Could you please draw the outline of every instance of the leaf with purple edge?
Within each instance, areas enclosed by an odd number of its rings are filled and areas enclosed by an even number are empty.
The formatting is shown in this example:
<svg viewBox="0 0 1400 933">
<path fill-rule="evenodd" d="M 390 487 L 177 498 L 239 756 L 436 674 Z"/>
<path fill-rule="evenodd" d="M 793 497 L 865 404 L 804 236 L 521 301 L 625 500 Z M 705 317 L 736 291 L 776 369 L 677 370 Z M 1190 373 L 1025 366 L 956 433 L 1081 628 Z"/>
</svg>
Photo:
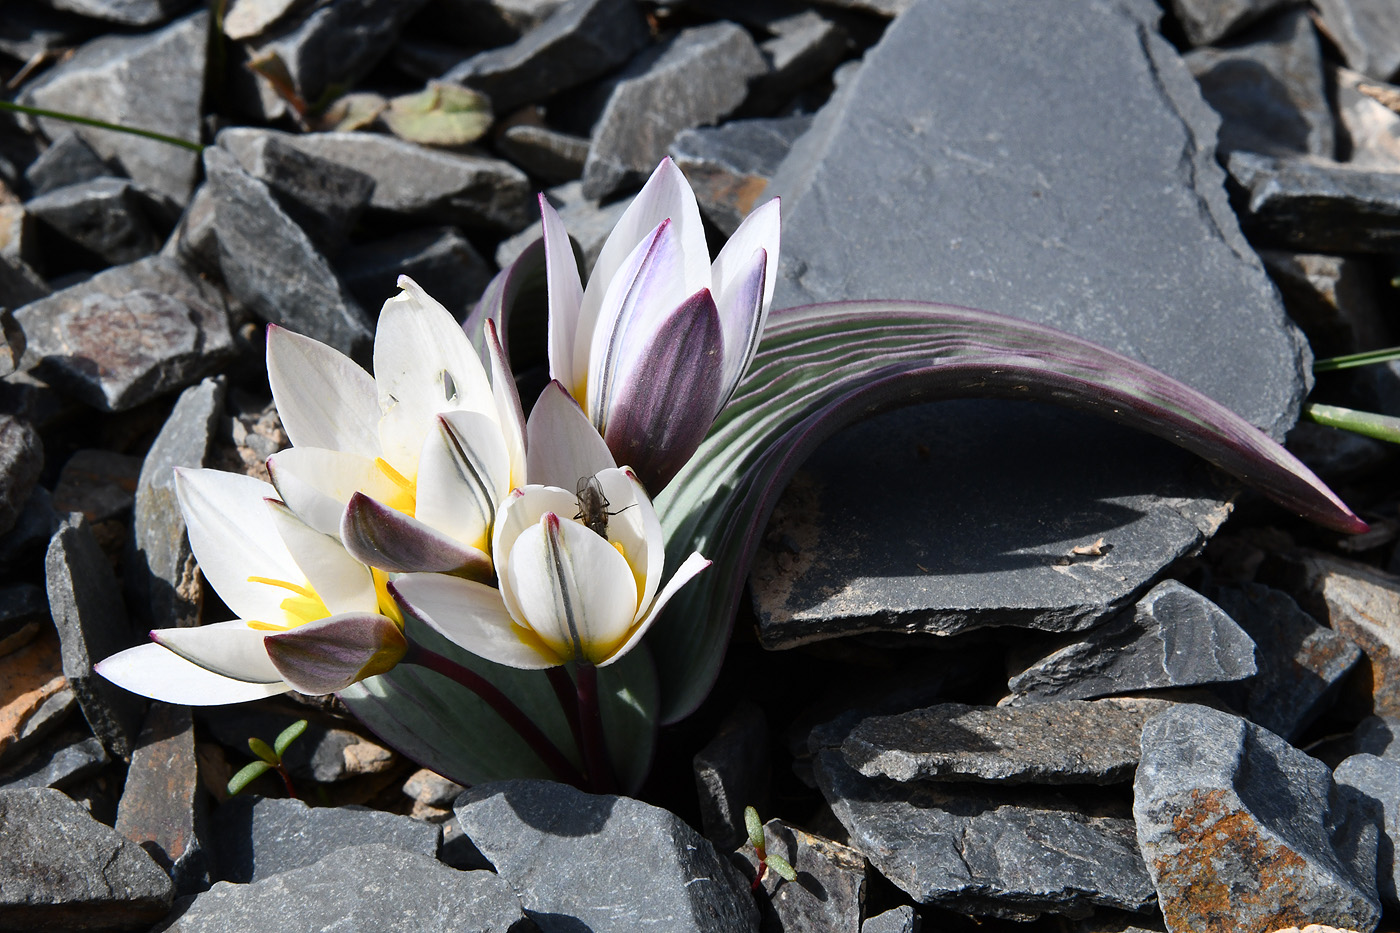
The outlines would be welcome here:
<svg viewBox="0 0 1400 933">
<path fill-rule="evenodd" d="M 347 503 L 341 525 L 341 539 L 347 551 L 356 559 L 369 566 L 393 573 L 412 572 L 446 572 L 489 583 L 494 574 L 489 556 L 480 550 L 465 545 L 413 518 L 358 492 Z"/>
<path fill-rule="evenodd" d="M 992 313 L 917 302 L 873 301 L 813 305 L 772 312 L 755 362 L 697 452 L 656 501 L 668 541 L 667 564 L 674 567 L 693 549 L 714 560 L 714 568 L 677 595 L 647 636 L 664 690 L 662 722 L 673 722 L 689 714 L 704 699 L 718 674 L 749 567 L 772 509 L 794 472 L 816 447 L 842 427 L 875 412 L 920 401 L 973 397 L 1034 398 L 1091 411 L 1165 438 L 1209 460 L 1310 520 L 1347 533 L 1365 530 L 1365 524 L 1298 460 L 1244 419 L 1196 391 L 1139 362 L 1051 328 Z"/>
</svg>

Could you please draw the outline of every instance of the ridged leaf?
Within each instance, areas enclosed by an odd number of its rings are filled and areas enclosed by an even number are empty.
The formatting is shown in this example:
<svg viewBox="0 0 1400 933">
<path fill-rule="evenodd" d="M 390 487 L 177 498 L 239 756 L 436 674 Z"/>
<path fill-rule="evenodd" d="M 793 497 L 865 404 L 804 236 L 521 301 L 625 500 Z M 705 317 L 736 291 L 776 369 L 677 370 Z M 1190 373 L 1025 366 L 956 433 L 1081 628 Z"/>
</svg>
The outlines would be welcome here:
<svg viewBox="0 0 1400 933">
<path fill-rule="evenodd" d="M 554 775 L 514 730 L 471 691 L 436 673 L 414 665 L 401 664 L 389 672 L 354 685 L 338 693 L 354 715 L 386 743 L 413 760 L 461 784 L 470 785 L 493 780 L 528 777 L 552 779 Z M 635 792 L 649 770 L 655 742 L 656 714 L 659 696 L 654 667 L 645 649 L 632 651 L 622 660 L 598 671 L 601 708 L 613 763 L 620 784 L 626 792 Z M 581 761 L 568 723 L 545 672 L 518 670 L 483 660 L 456 646 L 409 615 L 404 632 L 410 640 L 467 667 L 489 680 L 522 709 L 577 766 Z"/>
<path fill-rule="evenodd" d="M 677 596 L 647 636 L 663 689 L 662 722 L 672 722 L 689 714 L 706 697 L 722 662 L 744 582 L 765 525 L 788 480 L 811 452 L 840 428 L 876 412 L 920 401 L 974 397 L 1036 399 L 1088 410 L 1170 440 L 1220 466 L 1292 510 L 1327 527 L 1354 533 L 1366 526 L 1300 462 L 1247 421 L 1198 392 L 1141 363 L 1059 331 L 998 314 L 917 302 L 873 301 L 813 305 L 772 312 L 754 364 L 694 457 L 655 501 L 668 539 L 667 566 L 675 566 L 693 549 L 712 559 L 716 565 Z"/>
</svg>

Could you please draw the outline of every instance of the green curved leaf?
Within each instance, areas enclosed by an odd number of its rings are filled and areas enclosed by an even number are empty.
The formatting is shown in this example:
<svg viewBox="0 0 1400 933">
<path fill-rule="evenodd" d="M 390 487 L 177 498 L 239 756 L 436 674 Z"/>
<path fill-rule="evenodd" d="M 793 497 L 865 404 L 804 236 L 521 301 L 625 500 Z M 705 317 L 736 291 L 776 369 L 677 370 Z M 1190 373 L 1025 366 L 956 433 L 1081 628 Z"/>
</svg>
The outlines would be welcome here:
<svg viewBox="0 0 1400 933">
<path fill-rule="evenodd" d="M 389 672 L 355 684 L 338 694 L 354 715 L 385 742 L 414 761 L 466 786 L 501 779 L 536 777 L 550 779 L 555 776 L 518 734 L 470 690 L 443 676 L 417 666 L 401 664 Z M 654 746 L 659 692 L 654 668 L 646 651 L 634 650 L 617 663 L 599 670 L 599 690 L 604 724 L 618 780 L 628 792 L 637 790 L 649 769 Z M 576 766 L 582 764 L 573 737 L 546 673 L 519 670 L 488 662 L 460 648 L 409 616 L 404 631 L 410 640 L 469 668 L 492 682 L 531 718 Z"/>
<path fill-rule="evenodd" d="M 259 777 L 271 770 L 272 766 L 265 761 L 259 760 L 250 763 L 238 771 L 228 782 L 227 790 L 230 795 L 238 795 L 250 784 Z"/>
<path fill-rule="evenodd" d="M 1038 399 L 1091 411 L 1165 438 L 1200 455 L 1313 521 L 1351 533 L 1367 526 L 1298 460 L 1242 418 L 1196 391 L 1139 362 L 1051 328 L 992 313 L 918 302 L 874 301 L 821 304 L 772 312 L 754 364 L 698 451 L 656 501 L 668 544 L 666 565 L 674 567 L 693 549 L 714 560 L 714 566 L 675 597 L 647 636 L 663 687 L 662 722 L 674 722 L 702 703 L 718 673 L 749 567 L 772 509 L 793 473 L 816 447 L 842 427 L 881 410 L 932 399 L 987 397 Z"/>
<path fill-rule="evenodd" d="M 276 765 L 280 763 L 280 755 L 262 739 L 254 737 L 249 737 L 248 742 L 250 750 L 261 759 L 270 765 Z"/>
<path fill-rule="evenodd" d="M 483 95 L 462 86 L 449 83 L 431 83 L 422 91 L 390 99 L 387 106 L 378 117 L 396 136 L 418 143 L 443 146 L 461 146 L 475 141 L 485 134 L 492 121 L 490 106 Z"/>
<path fill-rule="evenodd" d="M 272 747 L 278 756 L 283 756 L 292 743 L 304 733 L 308 727 L 308 720 L 300 719 L 286 727 L 276 738 Z"/>
</svg>

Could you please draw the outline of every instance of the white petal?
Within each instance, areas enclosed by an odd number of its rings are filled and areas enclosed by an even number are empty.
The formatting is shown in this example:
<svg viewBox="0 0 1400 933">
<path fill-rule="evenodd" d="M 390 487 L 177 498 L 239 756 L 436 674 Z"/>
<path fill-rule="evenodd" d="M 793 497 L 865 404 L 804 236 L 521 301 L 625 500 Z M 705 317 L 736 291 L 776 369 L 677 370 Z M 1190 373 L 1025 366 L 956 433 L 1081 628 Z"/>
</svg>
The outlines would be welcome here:
<svg viewBox="0 0 1400 933">
<path fill-rule="evenodd" d="M 437 429 L 427 437 L 419 463 L 416 519 L 470 546 L 485 550 L 498 503 L 510 492 L 510 460 L 499 426 L 493 419 L 473 412 L 452 412 L 437 416 Z"/>
<path fill-rule="evenodd" d="M 155 642 L 202 668 L 233 679 L 251 683 L 273 683 L 282 679 L 267 654 L 262 640 L 268 632 L 251 629 L 243 619 L 186 628 L 159 629 L 149 633 Z"/>
<path fill-rule="evenodd" d="M 272 503 L 272 514 L 280 535 L 313 589 L 332 615 L 353 612 L 378 612 L 378 598 L 372 574 L 369 569 L 346 552 L 338 536 L 332 537 L 309 527 L 297 518 L 289 508 Z"/>
<path fill-rule="evenodd" d="M 780 246 L 780 199 L 774 198 L 749 214 L 721 249 L 712 267 L 713 288 L 717 306 L 723 308 L 726 295 L 743 274 L 754 252 L 759 249 L 766 250 L 768 273 L 763 290 L 762 315 L 766 315 L 771 304 L 776 283 Z"/>
<path fill-rule="evenodd" d="M 605 666 L 619 659 L 634 647 L 654 622 L 666 605 L 683 586 L 712 563 L 697 552 L 693 552 L 676 571 L 624 642 L 605 660 L 598 665 Z"/>
<path fill-rule="evenodd" d="M 484 336 L 487 355 L 490 362 L 492 392 L 496 403 L 497 420 L 509 454 L 510 466 L 509 488 L 525 485 L 527 481 L 526 426 L 522 405 L 509 363 L 497 333 L 494 322 L 487 320 L 484 325 Z"/>
<path fill-rule="evenodd" d="M 521 640 L 496 588 L 442 574 L 409 574 L 395 579 L 392 586 L 415 615 L 452 642 L 485 659 L 512 667 L 532 670 L 558 666 L 559 659 L 542 654 Z"/>
<path fill-rule="evenodd" d="M 281 421 L 293 445 L 328 448 L 350 452 L 374 459 L 379 453 L 378 424 L 380 414 L 374 381 L 366 371 L 340 352 L 317 341 L 273 324 L 267 328 L 267 361 L 269 381 Z"/>
<path fill-rule="evenodd" d="M 406 276 L 400 276 L 401 293 L 385 302 L 379 319 L 374 348 L 374 372 L 382 418 L 378 427 L 384 458 L 410 481 L 415 477 L 419 453 L 429 432 L 434 429 L 433 416 L 446 410 L 467 409 L 494 417 L 495 402 L 482 361 L 451 314 Z"/>
<path fill-rule="evenodd" d="M 303 521 L 323 534 L 338 534 L 344 508 L 353 493 L 359 492 L 403 510 L 412 508 L 412 494 L 388 477 L 372 460 L 361 455 L 311 447 L 293 447 L 273 455 L 267 463 L 276 487 L 276 493 Z"/>
<path fill-rule="evenodd" d="M 663 222 L 634 248 L 612 279 L 599 308 L 590 346 L 578 348 L 586 351 L 586 356 L 576 355 L 575 364 L 587 367 L 586 399 L 582 401 L 591 421 L 602 431 L 605 427 L 604 414 L 608 408 L 614 381 L 619 380 L 629 364 L 630 356 L 651 343 L 650 336 L 691 293 L 685 291 L 684 264 L 686 260 L 674 224 Z"/>
<path fill-rule="evenodd" d="M 622 546 L 624 555 L 639 581 L 639 606 L 646 607 L 655 595 L 660 584 L 664 562 L 664 535 L 655 509 L 641 484 L 629 470 L 617 469 L 596 474 L 608 503 L 609 514 L 607 528 L 609 540 Z"/>
<path fill-rule="evenodd" d="M 693 192 L 683 174 L 670 158 L 665 158 L 621 217 L 608 238 L 590 275 L 581 303 L 575 341 L 575 373 L 580 376 L 587 372 L 587 360 L 584 356 L 582 366 L 578 362 L 591 346 L 604 296 L 617 272 L 634 249 L 662 220 L 671 219 L 684 257 L 683 279 L 676 285 L 684 297 L 711 285 L 709 255 L 699 211 Z"/>
<path fill-rule="evenodd" d="M 631 569 L 621 554 L 603 538 L 578 523 L 548 516 L 523 532 L 512 547 L 501 585 L 511 589 L 526 622 L 554 652 L 565 658 L 585 658 L 595 662 L 610 656 L 631 628 L 637 608 L 636 586 Z"/>
<path fill-rule="evenodd" d="M 552 512 L 567 519 L 573 517 L 578 509 L 578 503 L 573 490 L 532 484 L 512 492 L 499 508 L 492 536 L 492 552 L 496 559 L 498 574 L 504 574 L 502 567 L 508 560 L 516 539 L 528 528 L 537 524 L 545 513 Z"/>
<path fill-rule="evenodd" d="M 576 260 L 567 232 L 559 215 L 542 193 L 539 198 L 545 251 L 548 305 L 548 353 L 551 377 L 560 381 L 572 391 L 580 391 L 583 372 L 575 373 L 573 363 L 583 291 Z"/>
<path fill-rule="evenodd" d="M 256 683 L 233 679 L 212 672 L 190 662 L 158 644 L 144 644 L 123 651 L 96 664 L 94 669 L 104 678 L 129 691 L 168 703 L 190 706 L 219 705 L 251 701 L 281 694 L 290 688 L 280 679 L 267 683 Z"/>
<path fill-rule="evenodd" d="M 537 400 L 527 423 L 528 476 L 532 485 L 547 485 L 572 490 L 580 477 L 591 476 L 616 466 L 611 453 L 599 433 L 573 398 L 556 382 L 550 382 Z"/>
<path fill-rule="evenodd" d="M 278 496 L 274 487 L 248 476 L 212 470 L 176 468 L 175 488 L 187 526 L 190 546 L 206 579 L 229 608 L 242 618 L 282 620 L 281 602 L 288 592 L 262 583 L 249 582 L 252 576 L 303 584 L 306 580 L 275 527 L 265 500 Z"/>
</svg>

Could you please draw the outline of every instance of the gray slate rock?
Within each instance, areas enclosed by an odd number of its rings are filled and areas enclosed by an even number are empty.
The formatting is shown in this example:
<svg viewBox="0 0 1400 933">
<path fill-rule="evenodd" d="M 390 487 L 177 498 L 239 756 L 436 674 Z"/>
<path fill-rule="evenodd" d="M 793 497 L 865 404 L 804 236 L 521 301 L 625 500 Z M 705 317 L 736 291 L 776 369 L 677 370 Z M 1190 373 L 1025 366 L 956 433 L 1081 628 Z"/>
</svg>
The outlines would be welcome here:
<svg viewBox="0 0 1400 933">
<path fill-rule="evenodd" d="M 117 411 L 132 408 L 155 397 L 193 383 L 232 354 L 234 347 L 223 299 L 213 284 L 190 275 L 177 262 L 157 256 L 108 270 L 21 309 L 15 314 L 29 342 L 22 365 L 71 395 L 100 410 Z"/>
<path fill-rule="evenodd" d="M 348 241 L 350 232 L 371 199 L 376 182 L 369 175 L 344 165 L 305 152 L 289 144 L 283 134 L 242 127 L 234 127 L 221 131 L 215 143 L 231 152 L 245 171 L 266 184 L 282 208 L 326 256 L 333 258 Z"/>
<path fill-rule="evenodd" d="M 208 13 L 201 10 L 158 31 L 141 35 L 108 35 L 83 45 L 71 59 L 55 67 L 19 94 L 21 104 L 62 111 L 146 129 L 195 142 L 200 140 L 202 98 L 207 57 Z M 196 177 L 198 157 L 195 152 L 159 141 L 39 118 L 38 123 L 51 139 L 70 129 L 81 135 L 104 160 L 114 160 L 130 178 L 183 204 L 187 200 Z"/>
<path fill-rule="evenodd" d="M 7 843 L 0 850 L 0 929 L 31 932 L 139 929 L 164 917 L 171 906 L 173 891 L 170 880 L 140 847 L 94 819 L 60 790 L 44 789 L 0 790 L 0 828 Z"/>
<path fill-rule="evenodd" d="M 47 598 L 43 588 L 29 582 L 0 587 L 0 656 L 11 653 L 34 639 L 49 621 Z"/>
<path fill-rule="evenodd" d="M 431 9 L 437 17 L 436 25 L 446 39 L 462 46 L 492 48 L 509 44 L 543 23 L 564 4 L 564 0 L 437 0 Z"/>
<path fill-rule="evenodd" d="M 123 581 L 137 623 L 146 629 L 197 625 L 202 604 L 202 582 L 185 534 L 185 523 L 174 490 L 175 467 L 203 467 L 224 408 L 225 383 L 219 378 L 206 380 L 183 391 L 143 461 L 135 495 L 131 546 L 124 566 Z"/>
<path fill-rule="evenodd" d="M 1362 348 L 1385 345 L 1385 317 L 1375 286 L 1378 276 L 1374 262 L 1363 257 L 1261 250 L 1260 256 L 1282 295 L 1290 316 L 1305 332 L 1316 355 L 1323 357 L 1359 352 Z"/>
<path fill-rule="evenodd" d="M 502 154 L 534 176 L 549 184 L 557 184 L 580 179 L 590 146 L 588 139 L 541 126 L 518 124 L 505 129 L 496 143 Z"/>
<path fill-rule="evenodd" d="M 34 56 L 63 48 L 76 46 L 91 36 L 97 24 L 73 15 L 58 12 L 41 0 L 20 0 L 6 4 L 6 16 L 0 20 L 0 51 L 20 61 L 27 61 Z"/>
<path fill-rule="evenodd" d="M 152 933 L 243 933 L 255 929 L 263 933 L 304 933 L 308 931 L 359 930 L 381 933 L 457 933 L 465 930 L 510 933 L 526 933 L 532 928 L 523 917 L 519 903 L 504 881 L 488 871 L 463 872 L 446 866 L 429 857 L 383 845 L 366 845 L 335 851 L 314 864 L 246 885 L 221 882 L 192 900 Z"/>
<path fill-rule="evenodd" d="M 755 806 L 761 813 L 767 807 L 767 792 L 770 785 L 769 736 L 767 720 L 761 708 L 751 701 L 743 701 L 724 718 L 716 734 L 693 758 L 692 765 L 700 811 L 702 831 L 720 851 L 730 851 L 740 846 L 747 838 L 744 811 L 746 806 Z"/>
<path fill-rule="evenodd" d="M 815 769 L 818 782 L 834 813 L 850 834 L 850 845 L 862 853 L 887 878 L 917 901 L 969 913 L 1027 920 L 1046 911 L 1084 917 L 1094 905 L 1143 911 L 1156 897 L 1137 847 L 1131 820 L 1123 816 L 1093 814 L 1058 795 L 1023 789 L 1012 791 L 952 784 L 900 783 L 859 775 L 833 749 L 818 752 Z"/>
<path fill-rule="evenodd" d="M 1023 707 L 988 708 L 949 703 L 889 716 L 874 716 L 860 721 L 840 747 L 846 763 L 867 777 L 883 777 L 900 782 L 928 780 L 985 782 L 1008 784 L 1107 784 L 1129 781 L 1138 762 L 1141 729 L 1146 719 L 1165 705 L 1164 701 L 1135 699 L 1087 701 L 1054 701 Z"/>
<path fill-rule="evenodd" d="M 1331 253 L 1392 253 L 1400 251 L 1400 173 L 1354 169 L 1345 164 L 1299 159 L 1280 159 L 1237 151 L 1230 156 L 1227 164 L 1232 178 L 1240 188 L 1241 221 L 1255 243 L 1294 250 Z"/>
<path fill-rule="evenodd" d="M 631 931 L 646 923 L 676 933 L 699 931 L 727 933 L 758 929 L 758 915 L 747 884 L 737 870 L 717 854 L 711 844 L 673 814 L 630 798 L 587 794 L 567 786 L 544 781 L 518 780 L 477 785 L 459 797 L 454 809 L 465 832 L 520 898 L 526 911 L 544 933 Z"/>
<path fill-rule="evenodd" d="M 132 507 L 142 459 L 104 448 L 83 448 L 74 452 L 64 464 L 53 492 L 53 502 L 58 513 L 80 512 L 92 523 L 125 517 Z"/>
<path fill-rule="evenodd" d="M 1257 673 L 1255 642 L 1226 612 L 1209 600 L 1176 581 L 1168 580 L 1156 586 L 1129 612 L 1088 632 L 1079 640 L 1044 657 L 1007 683 L 1015 702 L 1055 699 L 1082 699 L 1136 691 L 1242 680 Z"/>
<path fill-rule="evenodd" d="M 1360 722 L 1352 734 L 1353 754 L 1367 754 L 1400 762 L 1400 719 L 1393 716 L 1370 716 Z"/>
<path fill-rule="evenodd" d="M 310 13 L 277 34 L 258 43 L 255 49 L 259 55 L 276 54 L 285 65 L 295 91 L 304 100 L 314 104 L 335 87 L 353 87 L 390 50 L 404 24 L 425 5 L 426 0 L 330 0 L 314 6 Z"/>
<path fill-rule="evenodd" d="M 0 255 L 0 306 L 8 309 L 17 308 L 51 294 L 51 290 L 41 277 L 26 263 L 22 259 Z M 5 357 L 12 356 L 6 352 Z"/>
<path fill-rule="evenodd" d="M 650 40 L 648 28 L 639 6 L 632 0 L 569 0 L 515 43 L 478 54 L 443 75 L 443 80 L 461 83 L 489 95 L 495 114 L 506 114 L 526 103 L 539 101 L 620 67 Z"/>
<path fill-rule="evenodd" d="M 1305 920 L 1350 930 L 1372 930 L 1381 916 L 1376 891 L 1375 831 L 1357 838 L 1334 837 L 1346 813 L 1327 767 L 1273 734 L 1235 716 L 1186 703 L 1160 712 L 1145 724 L 1133 806 L 1138 840 L 1155 884 L 1169 931 L 1277 930 Z M 1218 893 L 1210 899 L 1198 897 L 1204 889 Z"/>
<path fill-rule="evenodd" d="M 1184 59 L 1199 83 L 1205 100 L 1223 117 L 1219 133 L 1219 148 L 1226 152 L 1241 150 L 1276 154 L 1301 153 L 1332 159 L 1335 148 L 1335 129 L 1325 89 L 1320 45 L 1305 9 L 1296 8 L 1271 19 L 1226 48 L 1202 48 L 1189 53 Z"/>
<path fill-rule="evenodd" d="M 766 852 L 784 858 L 797 873 L 796 881 L 788 882 L 771 870 L 766 871 L 760 886 L 765 893 L 759 900 L 763 929 L 793 933 L 858 933 L 864 908 L 867 884 L 865 859 L 860 853 L 849 847 L 775 819 L 764 824 Z M 747 875 L 752 878 L 759 871 L 756 853 L 747 846 L 737 854 Z"/>
<path fill-rule="evenodd" d="M 43 195 L 49 191 L 112 174 L 111 170 L 81 136 L 70 130 L 59 135 L 39 157 L 25 169 L 24 176 L 34 196 Z"/>
<path fill-rule="evenodd" d="M 304 0 L 232 0 L 223 19 L 223 32 L 229 38 L 238 41 L 257 38 L 266 30 L 298 8 L 305 5 Z"/>
<path fill-rule="evenodd" d="M 400 274 L 408 275 L 459 319 L 463 319 L 480 298 L 493 274 L 492 269 L 471 244 L 456 228 L 437 227 L 413 230 L 350 247 L 337 263 L 343 281 L 363 307 L 377 310 L 388 299 L 399 293 L 396 280 Z"/>
<path fill-rule="evenodd" d="M 440 808 L 449 808 L 456 799 L 466 788 L 427 769 L 419 769 L 405 783 L 403 789 L 404 794 L 419 803 Z"/>
<path fill-rule="evenodd" d="M 61 524 L 50 543 L 45 563 L 50 610 L 62 644 L 63 671 L 93 732 L 116 758 L 129 759 L 136 745 L 147 700 L 105 680 L 93 670 L 93 664 L 139 642 L 129 625 L 114 572 L 85 518 L 74 512 Z"/>
<path fill-rule="evenodd" d="M 312 133 L 292 137 L 288 143 L 303 151 L 352 168 L 371 176 L 376 182 L 370 205 L 373 210 L 429 222 L 451 224 L 468 230 L 517 231 L 527 224 L 533 212 L 533 191 L 526 175 L 508 163 L 498 159 L 439 151 L 389 136 L 367 133 Z"/>
<path fill-rule="evenodd" d="M 1349 66 L 1374 78 L 1387 81 L 1400 77 L 1400 9 L 1385 0 L 1317 0 L 1316 4 L 1324 27 L 1340 48 Z"/>
<path fill-rule="evenodd" d="M 1176 53 L 1152 33 L 1159 13 L 1151 3 L 1076 0 L 1069 6 L 969 0 L 928 0 L 896 19 L 790 152 L 767 194 L 783 194 L 784 236 L 775 308 L 820 301 L 898 297 L 985 308 L 1056 326 L 1143 360 L 1202 391 L 1278 437 L 1292 424 L 1307 384 L 1302 345 L 1227 204 L 1212 146 L 1217 122 Z M 957 631 L 988 624 L 1080 630 L 1134 600 L 1171 560 L 1200 546 L 1225 516 L 1218 489 L 1189 455 L 1099 420 L 1038 407 L 979 401 L 909 409 L 847 430 L 809 463 L 818 491 L 779 507 L 807 523 L 800 556 L 779 590 L 758 594 L 761 638 L 768 646 L 849 631 Z M 1113 548 L 1101 558 L 1071 559 L 1071 550 L 1102 538 Z M 872 468 L 879 470 L 881 489 L 868 490 Z"/>
<path fill-rule="evenodd" d="M 921 927 L 920 919 L 912 907 L 905 904 L 866 919 L 860 929 L 860 933 L 920 933 Z"/>
<path fill-rule="evenodd" d="M 441 834 L 439 826 L 364 807 L 309 807 L 301 800 L 237 796 L 224 801 L 214 813 L 213 827 L 217 844 L 217 878 L 241 884 L 259 881 L 288 871 L 316 864 L 327 852 L 378 843 L 430 858 L 437 857 Z"/>
<path fill-rule="evenodd" d="M 243 171 L 229 154 L 216 147 L 205 149 L 205 167 L 214 201 L 221 270 L 230 292 L 260 318 L 318 340 L 352 356 L 366 356 L 373 339 L 370 320 L 305 233 L 279 206 L 266 185 Z"/>
<path fill-rule="evenodd" d="M 156 25 L 166 21 L 191 5 L 192 0 L 52 0 L 53 8 L 125 26 L 143 27 Z"/>
<path fill-rule="evenodd" d="M 110 761 L 101 743 L 92 735 L 80 736 L 74 734 L 46 744 L 57 748 L 48 747 L 36 750 L 7 767 L 0 775 L 0 790 L 17 790 L 48 787 L 62 789 L 95 774 Z"/>
<path fill-rule="evenodd" d="M 583 256 L 582 269 L 591 270 L 595 263 L 608 236 L 631 202 L 631 198 L 624 198 L 603 205 L 584 196 L 581 182 L 575 181 L 547 189 L 545 195 L 556 209 L 570 236 L 579 246 Z M 505 268 L 517 259 L 527 246 L 541 238 L 541 224 L 537 219 L 533 224 L 499 244 L 494 257 L 498 267 Z"/>
<path fill-rule="evenodd" d="M 583 192 L 588 198 L 601 199 L 641 185 L 656 166 L 681 130 L 719 121 L 734 111 L 746 98 L 749 81 L 765 73 L 768 67 L 747 31 L 732 23 L 716 23 L 683 30 L 668 42 L 642 54 L 616 80 L 601 116 L 595 125 L 583 177 Z"/>
<path fill-rule="evenodd" d="M 0 414 L 0 534 L 14 528 L 21 513 L 35 488 L 44 460 L 43 444 L 36 430 L 27 422 L 6 414 Z"/>
<path fill-rule="evenodd" d="M 1358 754 L 1345 759 L 1333 772 L 1333 779 L 1344 797 L 1350 797 L 1355 819 L 1374 819 L 1381 835 L 1378 849 L 1377 882 L 1380 896 L 1386 903 L 1394 904 L 1400 901 L 1400 864 L 1395 857 L 1396 845 L 1400 840 L 1400 762 L 1366 754 Z"/>
<path fill-rule="evenodd" d="M 1349 69 L 1337 68 L 1332 71 L 1337 113 L 1346 150 L 1345 161 L 1354 167 L 1388 171 L 1400 170 L 1400 115 L 1376 98 L 1376 93 L 1393 94 L 1400 92 L 1394 85 L 1384 85 Z"/>
<path fill-rule="evenodd" d="M 811 125 L 810 116 L 801 115 L 777 119 L 735 120 L 718 127 L 705 127 L 681 131 L 670 146 L 669 153 L 694 190 L 702 212 L 726 236 L 731 235 L 747 215 L 766 200 L 762 195 L 773 175 L 793 144 Z"/>
<path fill-rule="evenodd" d="M 48 231 L 70 250 L 90 257 L 96 265 L 116 265 L 134 261 L 155 251 L 163 240 L 163 233 L 152 220 L 152 207 L 139 186 L 127 179 L 105 177 L 78 183 L 54 190 L 27 201 L 24 207 L 38 223 L 42 231 Z"/>
<path fill-rule="evenodd" d="M 774 35 L 760 44 L 760 50 L 768 65 L 768 72 L 754 80 L 743 108 L 745 113 L 765 115 L 778 110 L 796 94 L 826 76 L 845 56 L 850 38 L 846 30 L 831 20 L 810 9 L 768 22 L 765 27 Z"/>
<path fill-rule="evenodd" d="M 114 825 L 116 831 L 141 845 L 171 877 L 178 895 L 190 894 L 209 887 L 212 856 L 208 843 L 207 794 L 199 779 L 193 723 L 189 708 L 157 702 L 150 706 L 126 775 Z"/>
<path fill-rule="evenodd" d="M 1250 24 L 1289 2 L 1289 0 L 1170 0 L 1170 10 L 1177 19 L 1191 44 L 1196 46 L 1212 44 Z"/>
<path fill-rule="evenodd" d="M 1345 637 L 1318 623 L 1283 592 L 1258 584 L 1247 584 L 1241 589 L 1220 590 L 1215 601 L 1255 640 L 1258 674 L 1235 685 L 1218 687 L 1216 691 L 1249 720 L 1286 739 L 1295 739 L 1325 710 L 1343 680 L 1361 658 L 1361 650 Z"/>
</svg>

